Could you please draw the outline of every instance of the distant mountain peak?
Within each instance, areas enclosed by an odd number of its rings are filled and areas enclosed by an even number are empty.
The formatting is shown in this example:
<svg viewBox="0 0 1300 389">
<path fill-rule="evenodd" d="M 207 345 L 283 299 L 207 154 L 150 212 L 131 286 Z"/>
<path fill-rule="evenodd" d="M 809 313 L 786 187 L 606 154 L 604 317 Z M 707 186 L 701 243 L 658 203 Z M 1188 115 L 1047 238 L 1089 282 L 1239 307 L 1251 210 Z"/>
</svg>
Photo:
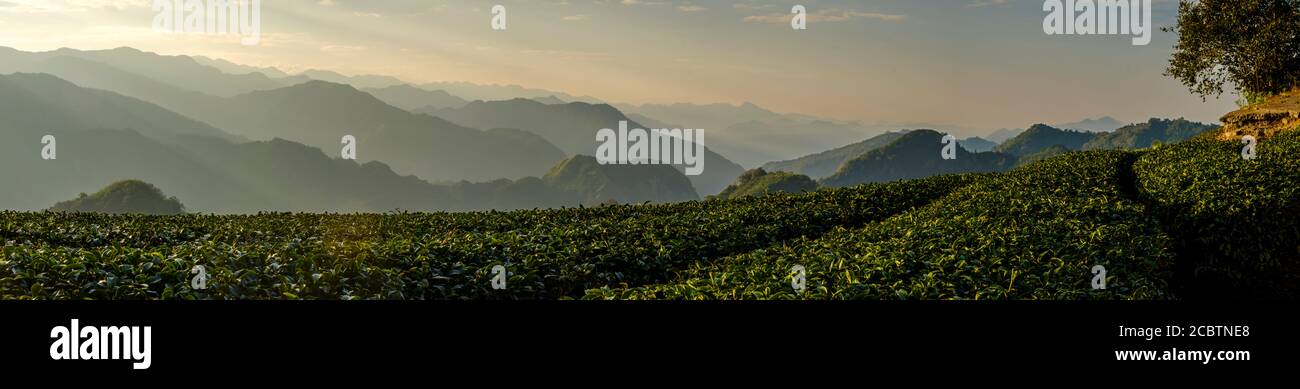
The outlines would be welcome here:
<svg viewBox="0 0 1300 389">
<path fill-rule="evenodd" d="M 344 90 L 353 91 L 357 91 L 356 88 L 348 84 L 319 80 L 311 80 L 302 83 L 286 87 L 285 90 L 301 89 L 322 88 Z"/>
<path fill-rule="evenodd" d="M 1098 118 L 1087 118 L 1078 122 L 1057 124 L 1055 127 L 1065 129 L 1080 130 L 1094 132 L 1110 132 L 1126 124 L 1110 116 L 1103 116 Z"/>
<path fill-rule="evenodd" d="M 442 91 L 430 91 L 418 88 L 415 87 L 409 84 L 398 84 L 400 85 L 395 85 L 382 88 L 378 88 L 376 89 L 397 90 L 410 91 L 433 92 L 441 92 L 446 93 Z"/>
<path fill-rule="evenodd" d="M 1029 127 L 1025 132 L 1031 132 L 1052 131 L 1062 131 L 1062 130 L 1042 123 L 1038 123 Z"/>
<path fill-rule="evenodd" d="M 388 105 L 370 94 L 361 91 L 351 85 L 318 80 L 309 81 L 277 89 L 251 92 L 243 96 L 299 96 L 318 100 L 328 98 L 336 99 L 345 97 L 369 104 Z"/>
<path fill-rule="evenodd" d="M 52 211 L 69 212 L 88 212 L 118 214 L 172 215 L 185 213 L 184 206 L 174 197 L 168 197 L 154 185 L 138 180 L 126 180 L 114 183 L 91 195 L 81 194 L 78 198 L 56 204 L 51 209 Z"/>
<path fill-rule="evenodd" d="M 997 146 L 994 151 L 1020 156 L 1024 156 L 1036 153 L 1051 146 L 1060 145 L 1070 150 L 1081 150 L 1084 145 L 1095 137 L 1099 133 L 1084 131 L 1058 128 L 1039 123 L 1032 126 L 1023 132 Z"/>
</svg>

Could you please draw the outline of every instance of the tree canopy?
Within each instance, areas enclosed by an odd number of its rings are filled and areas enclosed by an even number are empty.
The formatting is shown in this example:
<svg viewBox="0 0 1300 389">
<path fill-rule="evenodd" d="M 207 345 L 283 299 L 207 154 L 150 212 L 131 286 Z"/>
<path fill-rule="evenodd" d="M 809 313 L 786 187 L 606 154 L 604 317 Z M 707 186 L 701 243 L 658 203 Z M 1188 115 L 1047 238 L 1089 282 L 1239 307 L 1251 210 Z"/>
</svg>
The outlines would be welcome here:
<svg viewBox="0 0 1300 389">
<path fill-rule="evenodd" d="M 1182 0 L 1179 9 L 1177 25 L 1163 30 L 1179 33 L 1179 39 L 1166 73 L 1184 83 L 1190 90 L 1203 98 L 1222 95 L 1225 84 L 1230 83 L 1249 100 L 1286 91 L 1300 84 L 1300 0 Z"/>
</svg>

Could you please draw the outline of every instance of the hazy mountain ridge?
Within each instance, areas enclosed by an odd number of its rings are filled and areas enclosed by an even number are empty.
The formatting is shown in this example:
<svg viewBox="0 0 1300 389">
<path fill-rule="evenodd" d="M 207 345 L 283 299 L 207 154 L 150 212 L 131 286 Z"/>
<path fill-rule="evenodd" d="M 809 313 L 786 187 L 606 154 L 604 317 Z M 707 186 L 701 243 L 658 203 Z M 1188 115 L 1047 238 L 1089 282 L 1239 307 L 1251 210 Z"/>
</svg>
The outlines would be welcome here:
<svg viewBox="0 0 1300 389">
<path fill-rule="evenodd" d="M 1054 127 L 1063 129 L 1093 132 L 1108 132 L 1113 131 L 1125 125 L 1126 124 L 1112 117 L 1106 116 L 1097 118 L 1086 118 L 1077 122 L 1055 124 Z"/>
<path fill-rule="evenodd" d="M 985 152 L 992 151 L 998 144 L 980 137 L 969 137 L 958 141 L 959 145 L 969 151 L 974 152 Z"/>
<path fill-rule="evenodd" d="M 1019 156 L 1028 155 L 1052 146 L 1059 145 L 1071 150 L 1081 150 L 1083 146 L 1095 137 L 1096 133 L 1078 131 L 1074 130 L 1064 130 L 1042 124 L 1036 124 L 1015 137 L 995 147 L 993 151 Z"/>
<path fill-rule="evenodd" d="M 417 87 L 428 90 L 441 90 L 470 101 L 479 100 L 487 101 L 506 100 L 517 98 L 535 99 L 557 98 L 566 102 L 580 102 L 592 104 L 604 104 L 602 100 L 589 96 L 575 96 L 567 93 L 535 88 L 531 88 L 513 85 L 480 84 L 467 82 L 430 82 L 416 85 Z"/>
<path fill-rule="evenodd" d="M 363 88 L 362 90 L 393 106 L 414 112 L 421 110 L 448 108 L 461 108 L 470 102 L 441 90 L 432 91 L 418 88 L 404 84 L 382 88 Z"/>
<path fill-rule="evenodd" d="M 530 99 L 518 98 L 504 101 L 474 101 L 460 108 L 426 109 L 417 111 L 439 117 L 466 126 L 484 128 L 514 128 L 537 134 L 555 144 L 568 156 L 594 154 L 598 145 L 595 135 L 602 128 L 617 129 L 620 121 L 628 121 L 628 128 L 653 129 L 630 119 L 615 107 L 605 104 L 592 104 L 581 102 L 558 104 L 545 104 Z M 689 177 L 695 189 L 702 195 L 710 195 L 720 192 L 745 170 L 707 145 L 714 144 L 709 131 L 705 130 L 704 174 Z M 684 166 L 676 165 L 677 170 L 682 170 Z"/>
<path fill-rule="evenodd" d="M 956 160 L 944 160 L 941 155 L 943 134 L 933 130 L 913 130 L 886 146 L 868 152 L 846 162 L 832 175 L 820 180 L 822 185 L 830 187 L 842 187 L 865 183 L 894 181 L 928 177 L 937 175 L 955 173 L 997 172 L 1007 170 L 1015 166 L 1016 156 L 996 152 L 982 153 L 972 153 L 960 147 L 956 148 Z"/>
<path fill-rule="evenodd" d="M 403 174 L 413 174 L 430 181 L 484 181 L 502 178 L 513 179 L 544 174 L 546 168 L 563 159 L 565 155 L 542 137 L 514 132 L 495 132 L 460 126 L 437 117 L 412 113 L 390 105 L 349 85 L 314 81 L 271 91 L 260 91 L 234 97 L 202 113 L 202 119 L 240 135 L 255 139 L 284 138 L 325 150 L 340 150 L 342 136 L 351 135 L 357 139 L 358 159 L 362 161 L 382 161 Z"/>
<path fill-rule="evenodd" d="M 395 77 L 378 75 L 357 75 L 349 76 L 333 71 L 312 69 L 301 72 L 296 76 L 305 77 L 314 80 L 340 84 L 346 84 L 358 89 L 369 88 L 379 89 L 402 85 L 406 84 L 406 82 Z"/>
<path fill-rule="evenodd" d="M 615 104 L 617 108 L 631 116 L 650 118 L 653 123 L 670 124 L 672 128 L 684 128 L 703 129 L 709 134 L 709 146 L 742 166 L 755 167 L 773 161 L 791 160 L 809 154 L 841 146 L 884 132 L 857 122 L 839 121 L 798 114 L 781 114 L 748 102 L 735 105 L 724 103 L 702 104 L 679 103 L 671 104 Z"/>
<path fill-rule="evenodd" d="M 769 172 L 791 172 L 806 175 L 815 179 L 821 179 L 835 173 L 843 163 L 868 152 L 888 145 L 902 137 L 907 131 L 889 132 L 852 144 L 791 160 L 771 162 L 763 165 L 762 169 Z"/>
<path fill-rule="evenodd" d="M 981 137 L 997 144 L 1004 143 L 1018 135 L 1024 131 L 1024 129 L 1011 129 L 1003 128 L 994 131 L 983 137 Z"/>
<path fill-rule="evenodd" d="M 180 115 L 144 101 L 107 91 L 83 88 L 48 74 L 31 74 L 18 73 L 0 77 L 0 116 L 4 117 L 4 125 L 15 128 L 48 128 L 74 130 L 83 130 L 95 128 L 128 128 L 156 138 L 164 138 L 179 134 L 193 134 L 226 138 L 231 139 L 232 135 L 212 126 Z"/>
<path fill-rule="evenodd" d="M 939 174 L 944 169 L 869 173 L 860 157 L 898 141 L 885 135 L 861 141 L 872 126 L 797 114 L 780 114 L 751 103 L 618 105 L 637 112 L 624 112 L 608 104 L 565 103 L 565 99 L 584 100 L 563 93 L 512 86 L 484 86 L 468 83 L 435 83 L 416 87 L 392 76 L 349 76 L 329 71 L 309 70 L 297 75 L 205 57 L 164 56 L 128 48 L 94 51 L 63 49 L 35 54 L 0 47 L 0 72 L 34 70 L 58 76 L 19 74 L 7 77 L 0 93 L 15 102 L 3 108 L 11 126 L 60 129 L 45 133 L 71 134 L 92 130 L 100 137 L 121 133 L 150 138 L 145 148 L 159 147 L 167 150 L 137 150 L 162 162 L 194 167 L 199 174 L 245 194 L 234 202 L 270 207 L 293 207 L 286 194 L 260 193 L 239 186 L 278 184 L 274 179 L 248 179 L 224 167 L 258 170 L 258 166 L 200 157 L 225 153 L 258 155 L 250 149 L 265 148 L 298 156 L 305 161 L 334 161 L 343 135 L 356 135 L 361 162 L 356 180 L 363 181 L 379 176 L 405 177 L 371 185 L 401 187 L 386 199 L 382 190 L 314 200 L 313 208 L 336 209 L 408 208 L 413 209 L 478 209 L 486 204 L 504 205 L 563 204 L 589 202 L 586 192 L 551 188 L 542 175 L 578 156 L 595 151 L 594 130 L 615 127 L 620 119 L 640 128 L 681 128 L 679 119 L 705 124 L 706 132 L 705 175 L 687 177 L 698 196 L 720 193 L 745 170 L 713 149 L 732 150 L 750 161 L 766 162 L 768 156 L 798 153 L 786 160 L 762 164 L 770 171 L 790 170 L 824 179 L 846 170 L 855 171 L 830 182 L 842 183 L 896 176 Z M 1156 142 L 1173 143 L 1203 130 L 1202 124 L 1154 119 L 1106 133 L 1067 131 L 1040 125 L 1026 131 L 1004 130 L 1003 134 L 1019 133 L 996 148 L 1020 163 L 1059 154 L 1058 145 L 1065 149 L 1146 147 Z M 482 94 L 518 92 L 529 98 L 470 102 L 448 91 L 428 89 L 435 85 L 455 86 Z M 207 154 L 184 148 L 200 137 L 219 137 L 229 146 L 211 146 L 225 151 Z M 1118 121 L 1104 116 L 1064 126 L 1104 128 Z M 985 151 L 989 144 L 978 137 L 961 140 L 963 151 Z M 195 204 L 211 204 L 219 198 L 198 194 Z M 187 161 L 174 161 L 176 154 L 193 153 Z M 422 187 L 429 182 L 442 182 L 434 190 Z M 266 141 L 239 145 L 248 138 Z M 106 142 L 126 151 L 129 145 Z M 998 156 L 973 154 L 977 160 Z M 907 150 L 891 150 L 895 158 Z M 420 193 L 407 199 L 401 193 Z"/>
<path fill-rule="evenodd" d="M 264 211 L 341 212 L 380 212 L 397 210 L 448 211 L 576 206 L 583 204 L 588 189 L 569 184 L 563 190 L 547 184 L 536 176 L 513 180 L 498 179 L 480 183 L 460 182 L 437 186 L 415 176 L 397 174 L 385 164 L 376 162 L 360 163 L 330 157 L 320 149 L 281 139 L 242 143 L 230 141 L 231 136 L 208 136 L 211 127 L 138 100 L 108 92 L 81 88 L 49 75 L 0 75 L 0 110 L 8 119 L 0 124 L 6 136 L 30 142 L 0 142 L 0 181 L 22 183 L 0 193 L 0 208 L 19 210 L 39 210 L 79 193 L 91 192 L 123 179 L 137 179 L 149 182 L 182 199 L 194 212 L 245 213 Z M 457 127 L 459 131 L 517 142 L 544 142 L 536 134 L 506 129 L 482 131 Z M 451 123 L 371 102 L 374 112 L 396 112 L 424 123 Z M 41 136 L 52 135 L 57 139 L 57 159 L 42 160 Z M 324 88 L 310 91 L 318 96 L 329 95 L 328 90 L 351 90 L 350 87 L 319 82 L 301 88 Z M 374 97 L 354 91 L 335 96 L 358 104 Z M 91 128 L 88 123 L 119 127 L 143 126 L 144 130 Z M 657 198 L 653 192 L 647 197 L 654 201 L 673 201 L 683 197 Z M 687 179 L 680 172 L 666 169 L 683 182 Z M 615 200 L 630 201 L 646 198 L 626 196 Z M 619 172 L 624 166 L 610 166 L 606 172 Z M 149 114 L 144 121 L 133 113 Z M 603 190 L 614 192 L 622 188 L 610 187 Z M 276 97 L 275 90 L 262 93 Z M 353 113 L 371 112 L 360 108 Z"/>
<path fill-rule="evenodd" d="M 56 57 L 72 57 L 101 64 L 121 71 L 186 90 L 221 97 L 227 97 L 258 90 L 276 89 L 288 85 L 284 82 L 259 73 L 229 74 L 203 64 L 188 56 L 166 56 L 126 47 L 108 50 L 78 50 L 66 48 L 43 52 L 26 52 L 0 46 L 0 74 L 19 72 L 50 72 L 41 66 L 41 62 Z"/>
<path fill-rule="evenodd" d="M 261 67 L 239 64 L 224 59 L 201 56 L 191 56 L 197 63 L 207 66 L 213 67 L 224 73 L 236 75 L 255 73 L 261 73 L 269 77 L 277 79 L 289 78 L 291 75 L 275 67 Z"/>
</svg>

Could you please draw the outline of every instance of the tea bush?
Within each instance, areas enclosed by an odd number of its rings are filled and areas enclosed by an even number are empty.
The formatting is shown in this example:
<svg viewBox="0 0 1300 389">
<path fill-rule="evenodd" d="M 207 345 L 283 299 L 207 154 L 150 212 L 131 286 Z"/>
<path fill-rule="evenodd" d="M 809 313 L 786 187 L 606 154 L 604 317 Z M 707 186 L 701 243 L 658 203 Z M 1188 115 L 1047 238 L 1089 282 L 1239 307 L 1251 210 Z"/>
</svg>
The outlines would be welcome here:
<svg viewBox="0 0 1300 389">
<path fill-rule="evenodd" d="M 1143 206 L 1133 199 L 1127 170 L 1137 153 L 1120 151 L 1095 151 L 1072 154 L 1034 164 L 973 184 L 933 204 L 863 228 L 842 228 L 818 238 L 809 238 L 688 268 L 678 282 L 643 287 L 595 289 L 586 298 L 633 299 L 1160 299 L 1170 298 L 1166 281 L 1173 259 L 1169 239 L 1143 211 Z M 1107 272 L 1106 290 L 1093 290 L 1091 268 L 1102 264 Z M 806 269 L 805 289 L 800 293 L 793 288 L 791 269 L 798 264 Z"/>
<path fill-rule="evenodd" d="M 396 299 L 539 298 L 581 297 L 586 289 L 608 285 L 663 282 L 685 265 L 747 251 L 788 239 L 821 234 L 837 226 L 857 226 L 882 219 L 928 203 L 983 177 L 973 174 L 790 195 L 777 195 L 729 201 L 508 212 L 368 215 L 268 214 L 249 216 L 112 216 L 95 214 L 3 213 L 0 240 L 6 243 L 0 254 L 0 271 L 0 298 L 107 299 L 205 298 L 222 299 L 335 298 Z M 204 265 L 210 276 L 208 289 L 194 291 L 190 286 L 193 265 Z M 491 268 L 501 263 L 509 272 L 506 290 L 491 289 Z"/>
<path fill-rule="evenodd" d="M 919 299 L 1151 299 L 1249 296 L 1295 298 L 1300 284 L 1300 210 L 1298 206 L 1300 137 L 1292 133 L 1262 142 L 1256 160 L 1241 160 L 1239 144 L 1219 142 L 1207 136 L 1143 151 L 1090 151 L 1073 153 L 1020 167 L 1007 173 L 954 175 L 811 192 L 668 204 L 505 212 L 347 215 L 327 214 L 190 215 L 162 216 L 0 212 L 0 299 Z M 806 287 L 799 293 L 791 284 L 794 265 L 806 268 Z M 206 267 L 207 289 L 191 287 L 195 264 Z M 492 268 L 506 266 L 506 288 L 492 289 Z M 1106 268 L 1106 289 L 1094 289 L 1092 267 Z"/>
<path fill-rule="evenodd" d="M 1180 261 L 1177 279 L 1180 291 L 1190 296 L 1221 297 L 1300 298 L 1300 158 L 1300 132 L 1293 131 L 1259 142 L 1255 160 L 1243 159 L 1241 143 L 1218 141 L 1205 136 L 1175 145 L 1162 147 L 1140 158 L 1135 165 L 1139 190 L 1154 212 L 1164 220 L 1170 233 L 1177 239 Z"/>
</svg>

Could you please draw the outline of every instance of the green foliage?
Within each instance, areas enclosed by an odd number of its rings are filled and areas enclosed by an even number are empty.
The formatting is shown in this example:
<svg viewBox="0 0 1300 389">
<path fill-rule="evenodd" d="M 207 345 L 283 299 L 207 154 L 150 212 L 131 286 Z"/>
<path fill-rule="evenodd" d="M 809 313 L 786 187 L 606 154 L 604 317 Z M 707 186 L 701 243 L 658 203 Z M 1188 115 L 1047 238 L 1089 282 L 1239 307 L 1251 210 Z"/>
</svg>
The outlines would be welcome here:
<svg viewBox="0 0 1300 389">
<path fill-rule="evenodd" d="M 1293 298 L 1300 297 L 1300 168 L 1296 157 L 1300 151 L 1300 136 L 1295 132 L 1288 132 L 1259 143 L 1255 160 L 1243 160 L 1241 143 L 1218 141 L 1205 137 L 1161 148 L 1143 156 L 1135 165 L 1141 195 L 1152 204 L 1152 210 L 1165 220 L 1170 234 L 1177 238 L 1180 261 L 1178 280 L 1183 293 L 1190 296 L 1229 297 L 1236 295 Z"/>
<path fill-rule="evenodd" d="M 657 205 L 613 205 L 590 208 L 504 212 L 410 214 L 264 214 L 245 216 L 163 216 L 0 212 L 0 299 L 925 299 L 1154 299 L 1250 296 L 1295 298 L 1300 287 L 1300 170 L 1296 165 L 1300 133 L 1286 133 L 1262 142 L 1256 160 L 1241 160 L 1240 145 L 1200 135 L 1186 142 L 1143 151 L 1099 150 L 1067 153 L 1004 173 L 949 175 L 812 192 Z M 194 265 L 205 265 L 211 278 L 205 291 L 189 288 Z M 797 293 L 791 286 L 791 268 L 797 264 L 807 268 L 807 289 Z M 507 289 L 494 291 L 489 284 L 496 264 L 508 267 Z M 1091 289 L 1094 265 L 1107 269 L 1107 289 Z"/>
<path fill-rule="evenodd" d="M 510 212 L 365 215 L 289 214 L 151 217 L 90 214 L 0 213 L 0 298 L 105 299 L 276 299 L 289 297 L 309 299 L 463 299 L 581 297 L 586 289 L 608 286 L 660 283 L 689 264 L 746 252 L 789 239 L 817 236 L 836 227 L 856 227 L 921 206 L 981 177 L 977 176 L 949 176 L 901 183 L 872 185 L 794 195 L 775 195 L 727 201 Z M 191 267 L 204 264 L 211 276 L 208 290 L 190 290 Z M 490 289 L 491 267 L 503 263 L 510 272 L 505 291 Z"/>
<path fill-rule="evenodd" d="M 1055 145 L 1033 153 L 1021 156 L 1017 162 L 1018 165 L 1025 165 L 1045 160 L 1069 153 L 1073 151 L 1061 145 Z"/>
<path fill-rule="evenodd" d="M 1171 120 L 1152 118 L 1148 122 L 1129 125 L 1108 133 L 1099 133 L 1082 147 L 1087 150 L 1098 149 L 1132 149 L 1152 147 L 1157 143 L 1169 144 L 1181 142 L 1200 134 L 1217 128 L 1217 126 L 1193 122 L 1182 119 Z"/>
<path fill-rule="evenodd" d="M 1143 212 L 1143 206 L 1131 198 L 1131 184 L 1125 171 L 1137 154 L 1131 152 L 1101 151 L 1074 153 L 976 182 L 933 204 L 862 228 L 842 228 L 818 238 L 807 238 L 710 263 L 698 263 L 682 273 L 678 282 L 634 288 L 606 288 L 589 291 L 588 298 L 640 299 L 1044 299 L 1169 299 L 1164 275 L 1171 269 L 1173 258 L 1168 237 Z M 800 295 L 792 289 L 790 269 L 797 264 L 807 268 L 806 290 Z M 1091 289 L 1092 266 L 1106 266 L 1108 279 L 1107 290 Z"/>
<path fill-rule="evenodd" d="M 165 196 L 161 190 L 151 184 L 136 180 L 127 180 L 112 184 L 93 195 L 80 194 L 78 198 L 56 204 L 49 210 L 60 212 L 92 212 L 116 214 L 133 213 L 151 215 L 172 215 L 184 213 L 185 209 L 177 198 Z"/>
<path fill-rule="evenodd" d="M 800 193 L 818 190 L 818 184 L 807 176 L 800 174 L 781 172 L 768 173 L 763 168 L 748 171 L 740 176 L 736 183 L 724 189 L 717 197 L 721 199 L 729 199 L 747 196 L 763 195 L 773 193 Z"/>
<path fill-rule="evenodd" d="M 549 186 L 565 192 L 574 193 L 586 205 L 597 205 L 610 200 L 614 200 L 621 203 L 672 202 L 695 200 L 699 198 L 689 178 L 669 165 L 652 164 L 632 165 L 602 165 L 592 156 L 579 155 L 562 161 L 555 166 L 541 179 Z"/>
<path fill-rule="evenodd" d="M 941 141 L 944 135 L 932 130 L 915 130 L 907 133 L 897 140 L 887 146 L 873 150 L 848 161 L 841 165 L 836 173 L 821 180 L 821 184 L 828 187 L 841 187 L 876 182 L 886 182 L 922 178 L 945 174 L 991 172 L 1004 171 L 1013 167 L 1015 160 L 1014 156 L 998 153 L 972 153 L 961 147 L 956 147 L 956 160 L 943 160 L 941 153 L 943 145 Z"/>
<path fill-rule="evenodd" d="M 1072 130 L 1064 130 L 1041 124 L 1037 124 L 1013 138 L 995 147 L 993 151 L 1019 156 L 1029 155 L 1054 146 L 1059 145 L 1071 150 L 1079 150 L 1094 137 L 1095 133 Z"/>
<path fill-rule="evenodd" d="M 1248 100 L 1286 91 L 1300 84 L 1300 0 L 1209 0 L 1189 1 L 1185 0 L 1180 2 L 1177 26 L 1164 30 L 1175 32 L 1179 40 L 1165 74 L 1182 81 L 1192 92 L 1204 97 L 1221 95 L 1225 84 L 1233 84 L 1243 91 Z"/>
<path fill-rule="evenodd" d="M 1235 103 L 1240 108 L 1244 108 L 1251 105 L 1261 104 L 1266 102 L 1268 98 L 1277 95 L 1274 93 L 1259 93 L 1243 90 L 1241 92 L 1241 96 Z"/>
</svg>

